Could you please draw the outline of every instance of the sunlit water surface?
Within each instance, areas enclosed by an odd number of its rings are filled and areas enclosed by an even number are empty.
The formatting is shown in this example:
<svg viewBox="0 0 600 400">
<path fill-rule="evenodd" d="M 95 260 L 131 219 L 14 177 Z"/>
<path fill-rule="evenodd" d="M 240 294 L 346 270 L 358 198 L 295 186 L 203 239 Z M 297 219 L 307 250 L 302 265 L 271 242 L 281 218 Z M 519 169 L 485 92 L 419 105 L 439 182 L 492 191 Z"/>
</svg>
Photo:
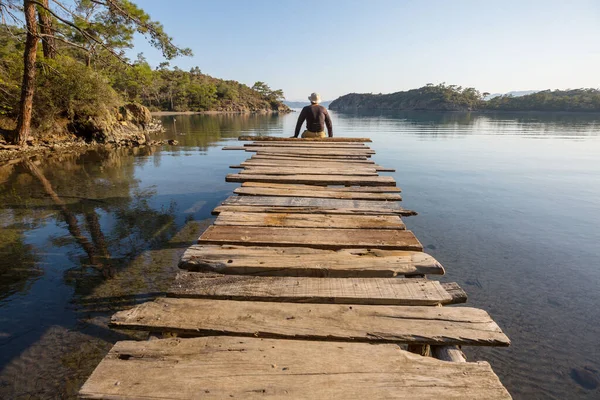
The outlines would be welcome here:
<svg viewBox="0 0 600 400">
<path fill-rule="evenodd" d="M 516 399 L 600 399 L 600 273 L 598 252 L 600 240 L 600 118 L 586 115 L 489 115 L 409 113 L 392 115 L 362 115 L 332 114 L 336 136 L 371 137 L 377 163 L 398 169 L 392 174 L 403 190 L 404 206 L 419 212 L 419 216 L 404 219 L 430 253 L 445 265 L 448 274 L 441 280 L 458 282 L 469 294 L 469 305 L 486 309 L 512 340 L 511 348 L 466 349 L 469 360 L 487 360 Z M 180 144 L 174 147 L 107 150 L 0 164 L 0 398 L 71 398 L 115 341 L 137 336 L 111 330 L 106 323 L 113 312 L 162 295 L 175 275 L 177 258 L 211 220 L 211 210 L 236 187 L 223 181 L 230 167 L 248 157 L 249 153 L 219 150 L 242 134 L 292 135 L 297 113 L 285 116 L 205 115 L 164 117 L 165 138 L 176 138 Z"/>
</svg>

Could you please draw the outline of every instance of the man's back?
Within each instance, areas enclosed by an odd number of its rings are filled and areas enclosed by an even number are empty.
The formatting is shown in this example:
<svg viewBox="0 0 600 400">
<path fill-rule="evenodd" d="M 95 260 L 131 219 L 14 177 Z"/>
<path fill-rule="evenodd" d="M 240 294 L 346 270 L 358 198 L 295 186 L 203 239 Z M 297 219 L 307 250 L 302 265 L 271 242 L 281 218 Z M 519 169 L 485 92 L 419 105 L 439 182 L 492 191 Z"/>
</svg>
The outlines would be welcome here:
<svg viewBox="0 0 600 400">
<path fill-rule="evenodd" d="M 317 104 L 312 104 L 303 108 L 299 116 L 295 132 L 295 136 L 298 137 L 302 124 L 306 119 L 307 126 L 307 130 L 313 132 L 323 132 L 327 126 L 329 136 L 332 137 L 333 133 L 332 125 L 330 117 L 326 108 Z"/>
</svg>

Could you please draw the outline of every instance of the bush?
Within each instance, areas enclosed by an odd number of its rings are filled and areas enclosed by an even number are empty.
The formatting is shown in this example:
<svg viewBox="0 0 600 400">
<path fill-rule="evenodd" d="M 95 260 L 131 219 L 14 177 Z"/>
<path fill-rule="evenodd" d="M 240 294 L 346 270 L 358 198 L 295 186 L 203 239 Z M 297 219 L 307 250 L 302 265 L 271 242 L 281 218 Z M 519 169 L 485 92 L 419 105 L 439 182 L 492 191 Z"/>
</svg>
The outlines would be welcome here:
<svg viewBox="0 0 600 400">
<path fill-rule="evenodd" d="M 39 73 L 37 80 L 37 85 L 34 100 L 33 125 L 41 131 L 47 131 L 54 128 L 62 121 L 74 122 L 82 118 L 92 118 L 102 116 L 113 112 L 122 102 L 117 94 L 102 75 L 71 58 L 58 56 L 55 60 L 44 60 L 46 64 Z"/>
</svg>

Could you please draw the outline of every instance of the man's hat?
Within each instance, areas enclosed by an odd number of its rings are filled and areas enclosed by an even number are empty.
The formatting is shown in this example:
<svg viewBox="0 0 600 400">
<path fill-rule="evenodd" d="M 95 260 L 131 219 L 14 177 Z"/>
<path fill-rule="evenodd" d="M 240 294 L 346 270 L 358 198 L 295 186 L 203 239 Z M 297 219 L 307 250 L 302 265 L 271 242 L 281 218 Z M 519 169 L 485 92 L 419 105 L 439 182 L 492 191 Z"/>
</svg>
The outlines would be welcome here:
<svg viewBox="0 0 600 400">
<path fill-rule="evenodd" d="M 319 94 L 315 92 L 316 93 L 312 93 L 308 98 L 311 102 L 312 103 L 319 103 L 321 102 L 321 98 Z"/>
</svg>

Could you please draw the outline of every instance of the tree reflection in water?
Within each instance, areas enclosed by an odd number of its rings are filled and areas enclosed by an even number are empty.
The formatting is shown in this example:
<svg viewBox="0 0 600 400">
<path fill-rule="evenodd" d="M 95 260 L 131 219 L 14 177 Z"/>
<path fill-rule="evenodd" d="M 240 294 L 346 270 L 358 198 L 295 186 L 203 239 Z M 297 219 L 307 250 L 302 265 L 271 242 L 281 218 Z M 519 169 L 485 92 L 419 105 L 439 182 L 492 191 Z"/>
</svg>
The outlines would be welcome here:
<svg viewBox="0 0 600 400">
<path fill-rule="evenodd" d="M 185 241 L 198 237 L 195 226 L 178 231 L 182 227 L 175 223 L 176 204 L 156 205 L 151 201 L 155 194 L 154 190 L 141 188 L 134 175 L 136 155 L 149 156 L 154 153 L 152 148 L 136 148 L 74 154 L 43 160 L 27 160 L 0 167 L 0 295 L 0 397 L 5 398 L 27 391 L 41 398 L 59 393 L 59 397 L 73 397 L 81 383 L 114 341 L 130 336 L 107 328 L 108 319 L 112 312 L 163 293 L 173 275 L 180 246 L 170 244 L 168 240 Z M 31 388 L 31 376 L 39 376 L 39 388 Z M 27 305 L 20 304 L 15 295 L 27 298 Z M 28 303 L 35 311 L 29 312 Z"/>
</svg>

